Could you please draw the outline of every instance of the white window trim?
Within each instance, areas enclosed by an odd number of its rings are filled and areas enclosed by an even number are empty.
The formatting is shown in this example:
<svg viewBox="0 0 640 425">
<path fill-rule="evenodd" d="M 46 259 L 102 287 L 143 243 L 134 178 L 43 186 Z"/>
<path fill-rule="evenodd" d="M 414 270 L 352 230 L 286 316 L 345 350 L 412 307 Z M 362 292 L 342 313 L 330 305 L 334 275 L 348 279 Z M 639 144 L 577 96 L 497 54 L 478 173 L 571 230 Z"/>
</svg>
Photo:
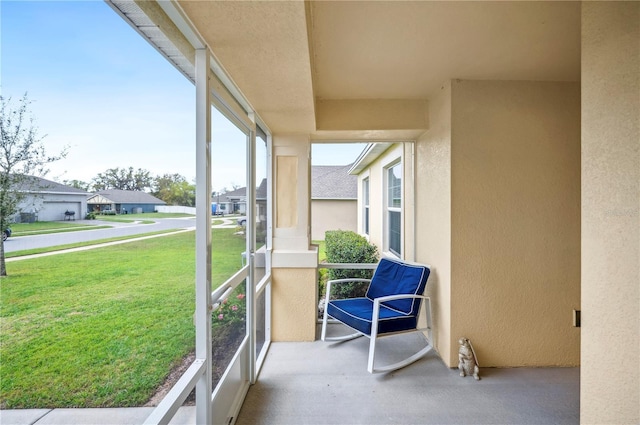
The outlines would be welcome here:
<svg viewBox="0 0 640 425">
<path fill-rule="evenodd" d="M 401 156 L 392 160 L 383 166 L 383 188 L 384 192 L 383 201 L 384 212 L 383 227 L 383 254 L 386 256 L 402 259 L 404 254 L 403 252 L 404 242 L 404 201 L 405 203 L 404 188 L 405 183 L 404 174 L 404 168 L 402 158 Z M 391 169 L 400 164 L 401 176 L 401 204 L 400 208 L 389 206 L 389 183 L 388 174 Z M 389 224 L 389 211 L 400 212 L 400 252 L 398 253 L 391 251 L 390 247 Z"/>
<path fill-rule="evenodd" d="M 362 186 L 363 194 L 362 198 L 363 202 L 361 213 L 362 213 L 362 233 L 366 238 L 370 238 L 371 228 L 371 211 L 370 206 L 371 184 L 369 175 L 367 174 L 362 180 Z"/>
</svg>

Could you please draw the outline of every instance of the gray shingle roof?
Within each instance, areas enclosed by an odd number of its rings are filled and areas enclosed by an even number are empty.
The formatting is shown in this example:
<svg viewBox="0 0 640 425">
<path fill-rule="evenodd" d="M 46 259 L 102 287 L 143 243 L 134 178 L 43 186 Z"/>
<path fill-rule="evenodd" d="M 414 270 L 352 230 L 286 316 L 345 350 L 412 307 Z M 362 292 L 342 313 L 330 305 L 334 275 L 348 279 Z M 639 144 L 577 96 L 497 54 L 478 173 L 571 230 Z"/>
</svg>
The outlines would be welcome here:
<svg viewBox="0 0 640 425">
<path fill-rule="evenodd" d="M 312 199 L 357 199 L 357 176 L 348 174 L 349 169 L 351 168 L 352 164 L 340 166 L 325 166 L 327 165 L 312 166 L 311 175 L 311 183 Z"/>
<path fill-rule="evenodd" d="M 97 192 L 93 195 L 100 195 L 110 200 L 114 203 L 123 204 L 150 204 L 165 205 L 165 202 L 147 193 L 143 192 L 112 189 Z"/>
<path fill-rule="evenodd" d="M 221 196 L 231 198 L 235 198 L 246 197 L 246 187 L 242 187 L 237 189 L 225 192 L 226 193 L 221 194 Z"/>
<path fill-rule="evenodd" d="M 335 166 L 312 166 L 311 177 L 312 195 L 312 199 L 344 199 L 353 200 L 357 199 L 357 176 L 348 174 L 352 164 L 347 165 Z M 246 186 L 238 189 L 222 194 L 220 199 L 234 199 L 246 197 Z M 263 179 L 256 190 L 256 199 L 261 200 L 266 199 L 267 193 L 267 180 Z"/>
<path fill-rule="evenodd" d="M 259 200 L 266 200 L 267 196 L 267 180 L 268 179 L 264 178 L 256 189 L 256 198 Z"/>
<path fill-rule="evenodd" d="M 246 197 L 246 187 L 242 187 L 231 191 L 226 192 L 220 195 L 226 198 L 242 198 Z M 256 199 L 261 200 L 266 200 L 267 194 L 267 180 L 266 178 L 261 181 L 260 185 L 256 189 Z"/>
<path fill-rule="evenodd" d="M 21 189 L 29 192 L 50 193 L 57 193 L 80 194 L 89 194 L 85 190 L 79 189 L 56 182 L 39 177 L 32 176 L 28 176 L 24 182 L 21 185 Z"/>
</svg>

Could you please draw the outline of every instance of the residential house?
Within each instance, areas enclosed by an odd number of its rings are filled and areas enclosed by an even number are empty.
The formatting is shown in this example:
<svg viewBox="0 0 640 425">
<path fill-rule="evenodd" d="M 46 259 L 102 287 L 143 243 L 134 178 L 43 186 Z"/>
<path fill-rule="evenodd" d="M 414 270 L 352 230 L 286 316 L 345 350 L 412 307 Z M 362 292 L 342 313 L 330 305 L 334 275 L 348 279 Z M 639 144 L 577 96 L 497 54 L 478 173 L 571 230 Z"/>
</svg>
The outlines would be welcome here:
<svg viewBox="0 0 640 425">
<path fill-rule="evenodd" d="M 18 213 L 14 216 L 14 221 L 20 222 L 43 221 L 58 221 L 69 219 L 83 218 L 87 211 L 87 207 L 86 198 L 89 192 L 39 177 L 32 177 L 33 180 L 28 183 L 24 189 L 26 196 L 18 206 Z"/>
<path fill-rule="evenodd" d="M 236 189 L 220 194 L 219 199 L 216 195 L 212 198 L 214 202 L 219 202 L 220 205 L 223 205 L 228 213 L 246 214 L 247 210 L 247 188 L 245 187 Z M 266 219 L 267 179 L 262 179 L 261 183 L 256 188 L 256 217 L 257 221 L 263 221 Z"/>
<path fill-rule="evenodd" d="M 355 232 L 357 228 L 357 178 L 348 173 L 351 165 L 334 166 L 320 165 L 311 166 L 311 222 L 312 240 L 324 240 L 326 230 L 350 230 Z"/>
<path fill-rule="evenodd" d="M 400 258 L 414 258 L 415 241 L 414 233 L 415 211 L 414 193 L 413 166 L 411 153 L 412 145 L 403 143 L 372 143 L 367 146 L 350 169 L 350 173 L 357 177 L 358 199 L 357 205 L 358 217 L 357 231 L 368 238 L 370 242 L 376 245 L 384 255 Z"/>
<path fill-rule="evenodd" d="M 328 141 L 403 142 L 400 161 L 381 164 L 386 183 L 386 219 L 394 229 L 400 219 L 401 235 L 388 235 L 388 253 L 433 266 L 428 291 L 433 304 L 435 348 L 447 367 L 457 365 L 457 339 L 462 335 L 472 338 L 485 366 L 580 366 L 581 421 L 585 423 L 636 423 L 640 422 L 639 326 L 640 231 L 639 227 L 640 135 L 640 2 L 324 2 L 258 2 L 128 1 L 112 0 L 108 3 L 196 86 L 196 154 L 199 206 L 196 245 L 196 359 L 183 382 L 197 382 L 196 409 L 199 423 L 222 423 L 235 416 L 251 382 L 255 382 L 270 341 L 307 341 L 316 339 L 317 252 L 311 243 L 311 193 L 310 144 Z M 210 355 L 211 289 L 208 283 L 210 241 L 210 129 L 212 105 L 246 133 L 251 144 L 261 136 L 267 145 L 269 173 L 267 198 L 269 224 L 262 271 L 255 282 L 253 255 L 230 284 L 249 276 L 251 322 L 247 338 L 212 399 Z M 573 309 L 582 311 L 582 328 L 572 326 Z M 251 224 L 247 226 L 247 251 L 254 253 Z M 247 170 L 255 169 L 253 148 L 247 150 Z M 255 187 L 248 187 L 247 204 L 255 201 Z M 156 415 L 170 415 L 173 410 L 162 407 Z M 247 209 L 249 224 L 256 222 L 252 209 Z"/>
<path fill-rule="evenodd" d="M 348 174 L 349 166 L 311 166 L 311 222 L 312 240 L 324 240 L 326 230 L 349 230 L 356 231 L 357 217 L 357 178 Z M 246 187 L 243 187 L 220 195 L 220 205 L 226 206 L 227 210 L 235 213 L 246 214 Z M 256 190 L 256 203 L 259 209 L 256 217 L 258 222 L 263 221 L 266 217 L 265 211 L 266 207 L 266 188 L 267 180 L 264 178 Z"/>
<path fill-rule="evenodd" d="M 95 212 L 114 211 L 118 214 L 139 213 L 144 213 L 155 212 L 157 206 L 167 205 L 165 202 L 145 192 L 114 189 L 109 189 L 97 192 L 89 197 L 86 201 L 89 211 Z"/>
<path fill-rule="evenodd" d="M 242 187 L 234 190 L 221 193 L 219 199 L 216 195 L 212 197 L 213 202 L 217 202 L 222 207 L 221 209 L 226 214 L 246 214 L 247 203 L 246 198 L 246 187 Z"/>
</svg>

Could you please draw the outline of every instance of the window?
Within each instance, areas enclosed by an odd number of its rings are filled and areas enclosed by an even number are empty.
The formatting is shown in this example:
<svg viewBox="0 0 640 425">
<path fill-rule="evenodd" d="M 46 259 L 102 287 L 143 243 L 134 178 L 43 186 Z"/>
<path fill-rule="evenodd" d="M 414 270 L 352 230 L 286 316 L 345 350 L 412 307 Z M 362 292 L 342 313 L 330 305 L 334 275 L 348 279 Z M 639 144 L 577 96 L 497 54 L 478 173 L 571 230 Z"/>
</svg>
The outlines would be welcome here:
<svg viewBox="0 0 640 425">
<path fill-rule="evenodd" d="M 369 178 L 363 179 L 363 232 L 367 235 L 369 235 Z"/>
<path fill-rule="evenodd" d="M 387 169 L 387 226 L 386 233 L 388 248 L 389 251 L 400 257 L 402 253 L 401 248 L 402 235 L 401 231 L 402 203 L 402 167 L 400 162 Z"/>
</svg>

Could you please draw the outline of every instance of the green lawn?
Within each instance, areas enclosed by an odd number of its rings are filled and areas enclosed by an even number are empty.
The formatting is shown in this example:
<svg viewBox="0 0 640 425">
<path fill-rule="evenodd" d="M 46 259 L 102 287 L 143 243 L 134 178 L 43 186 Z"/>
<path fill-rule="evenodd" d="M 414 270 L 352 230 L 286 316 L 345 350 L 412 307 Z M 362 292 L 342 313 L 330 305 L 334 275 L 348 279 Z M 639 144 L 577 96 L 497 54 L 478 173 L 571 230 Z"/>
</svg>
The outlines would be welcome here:
<svg viewBox="0 0 640 425">
<path fill-rule="evenodd" d="M 130 214 L 108 215 L 102 215 L 98 214 L 95 219 L 100 221 L 129 223 L 134 222 L 140 222 L 144 224 L 148 224 L 153 223 L 155 218 L 175 218 L 194 217 L 193 215 L 182 213 L 140 213 L 136 214 Z"/>
<path fill-rule="evenodd" d="M 325 252 L 326 245 L 324 240 L 315 240 L 311 242 L 315 245 L 318 245 L 319 257 L 319 262 L 322 262 L 326 260 L 326 250 Z"/>
<path fill-rule="evenodd" d="M 151 224 L 155 222 L 151 219 L 133 218 L 129 215 L 117 216 L 108 216 L 99 216 L 95 219 L 106 222 L 110 222 L 131 223 L 138 222 L 142 224 Z"/>
<path fill-rule="evenodd" d="M 0 279 L 0 335 L 1 339 L 0 386 L 0 408 L 104 407 L 109 406 L 139 406 L 145 403 L 175 364 L 194 347 L 194 328 L 193 324 L 195 260 L 193 231 L 164 237 L 91 250 L 7 263 L 9 277 Z M 233 274 L 240 266 L 240 252 L 244 251 L 244 239 L 233 234 L 234 229 L 215 229 L 213 233 L 213 283 L 217 286 Z"/>
<path fill-rule="evenodd" d="M 71 222 L 44 222 L 22 223 L 15 223 L 10 225 L 12 232 L 12 237 L 56 233 L 76 231 L 90 230 L 113 227 L 106 225 L 89 225 Z"/>
<path fill-rule="evenodd" d="M 140 234 L 95 240 L 54 246 L 17 251 L 13 251 L 9 253 L 5 253 L 5 258 L 11 258 L 31 255 L 64 250 L 81 247 L 97 245 L 110 242 L 129 240 L 155 235 L 177 232 L 181 230 L 163 230 L 161 231 L 151 232 Z"/>
</svg>

